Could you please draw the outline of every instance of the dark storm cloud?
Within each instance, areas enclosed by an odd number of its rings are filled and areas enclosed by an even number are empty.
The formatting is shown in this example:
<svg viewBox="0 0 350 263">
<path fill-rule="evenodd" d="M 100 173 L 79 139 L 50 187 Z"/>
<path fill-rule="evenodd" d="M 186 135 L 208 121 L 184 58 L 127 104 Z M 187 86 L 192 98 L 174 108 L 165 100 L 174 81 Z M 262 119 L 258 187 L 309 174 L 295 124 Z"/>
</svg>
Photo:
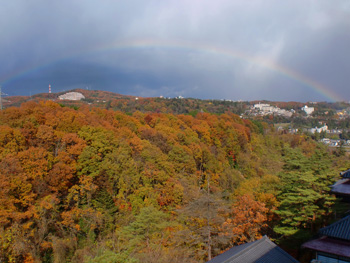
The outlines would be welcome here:
<svg viewBox="0 0 350 263">
<path fill-rule="evenodd" d="M 203 51 L 203 47 L 212 47 L 244 53 L 251 57 L 263 57 L 263 61 L 272 61 L 320 83 L 346 100 L 350 99 L 349 81 L 350 53 L 348 49 L 350 42 L 350 3 L 346 0 L 279 1 L 275 0 L 231 1 L 226 0 L 210 1 L 172 1 L 135 1 L 106 1 L 79 0 L 73 1 L 13 0 L 0 2 L 0 28 L 1 32 L 0 51 L 0 82 L 7 94 L 25 94 L 36 92 L 45 92 L 49 83 L 61 90 L 84 86 L 140 96 L 183 96 L 204 98 L 296 100 L 331 100 L 307 85 L 282 75 L 280 72 L 266 68 L 264 64 L 252 63 L 251 59 L 239 59 L 223 54 Z M 139 41 L 147 38 L 155 43 L 190 43 L 191 48 L 161 47 L 137 47 L 112 50 L 100 48 L 123 42 Z"/>
</svg>

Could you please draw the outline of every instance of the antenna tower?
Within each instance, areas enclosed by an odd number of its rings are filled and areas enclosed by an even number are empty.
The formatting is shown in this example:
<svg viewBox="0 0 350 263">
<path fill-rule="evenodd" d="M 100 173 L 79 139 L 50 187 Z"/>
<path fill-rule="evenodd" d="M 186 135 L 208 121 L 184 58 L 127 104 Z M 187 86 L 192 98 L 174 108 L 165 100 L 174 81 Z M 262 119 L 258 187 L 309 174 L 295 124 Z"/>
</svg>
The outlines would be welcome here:
<svg viewBox="0 0 350 263">
<path fill-rule="evenodd" d="M 49 83 L 49 93 L 51 93 L 51 85 Z"/>
</svg>

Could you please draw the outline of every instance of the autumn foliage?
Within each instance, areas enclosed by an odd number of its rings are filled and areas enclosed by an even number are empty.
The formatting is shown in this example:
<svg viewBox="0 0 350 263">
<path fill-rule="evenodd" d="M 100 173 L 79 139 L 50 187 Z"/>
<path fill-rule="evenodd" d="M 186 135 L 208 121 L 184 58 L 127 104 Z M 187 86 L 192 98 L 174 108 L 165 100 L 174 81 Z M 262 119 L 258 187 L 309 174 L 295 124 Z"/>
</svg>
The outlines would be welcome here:
<svg viewBox="0 0 350 263">
<path fill-rule="evenodd" d="M 277 135 L 268 125 L 263 136 L 255 124 L 229 112 L 219 115 L 199 113 L 195 116 L 136 112 L 130 115 L 121 112 L 85 106 L 76 109 L 62 106 L 50 101 L 36 103 L 31 101 L 17 108 L 9 108 L 0 112 L 0 262 L 204 262 L 210 254 L 215 255 L 234 245 L 252 241 L 267 233 L 277 236 L 287 234 L 283 232 L 284 227 L 314 229 L 315 225 L 320 224 L 320 216 L 330 214 L 331 201 L 321 179 L 313 180 L 315 175 L 321 174 L 325 180 L 332 181 L 331 162 L 321 166 L 322 159 L 329 159 L 326 151 L 304 137 L 295 138 L 290 135 Z M 298 189 L 288 189 L 288 181 L 294 172 L 299 176 L 298 183 L 306 180 L 318 194 L 317 208 L 323 207 L 323 211 L 315 212 L 313 207 L 306 208 L 308 220 L 295 219 L 290 227 L 284 199 L 290 192 L 298 193 Z M 303 169 L 296 169 L 297 165 L 304 167 L 307 177 L 302 177 Z M 279 227 L 277 232 L 271 232 L 273 227 Z"/>
</svg>

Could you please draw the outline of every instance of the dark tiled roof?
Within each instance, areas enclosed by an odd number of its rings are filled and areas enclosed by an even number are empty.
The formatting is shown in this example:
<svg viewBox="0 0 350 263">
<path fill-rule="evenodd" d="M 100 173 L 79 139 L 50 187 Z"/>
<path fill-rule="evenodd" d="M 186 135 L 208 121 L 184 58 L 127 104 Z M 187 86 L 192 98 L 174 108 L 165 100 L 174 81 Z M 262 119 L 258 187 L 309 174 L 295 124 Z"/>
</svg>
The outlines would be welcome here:
<svg viewBox="0 0 350 263">
<path fill-rule="evenodd" d="M 313 250 L 327 253 L 340 256 L 346 257 L 350 257 L 350 242 L 346 241 L 339 240 L 327 237 L 323 237 L 318 239 L 309 241 L 307 242 L 302 245 L 303 248 L 308 248 Z"/>
<path fill-rule="evenodd" d="M 345 240 L 350 241 L 350 216 L 348 216 L 326 227 L 321 229 L 319 232 L 319 234 L 326 236 Z"/>
<path fill-rule="evenodd" d="M 344 178 L 349 178 L 350 180 L 350 169 L 345 171 L 344 171 L 339 174 Z"/>
<path fill-rule="evenodd" d="M 219 255 L 206 263 L 239 263 L 243 262 L 248 263 L 273 263 L 277 262 L 292 263 L 297 263 L 298 261 L 296 260 L 283 250 L 275 244 L 266 236 L 265 236 L 259 240 L 234 247 L 220 255 Z"/>
<path fill-rule="evenodd" d="M 338 181 L 332 186 L 331 192 L 335 193 L 336 194 L 350 195 L 350 180 L 348 179 L 342 179 Z"/>
</svg>

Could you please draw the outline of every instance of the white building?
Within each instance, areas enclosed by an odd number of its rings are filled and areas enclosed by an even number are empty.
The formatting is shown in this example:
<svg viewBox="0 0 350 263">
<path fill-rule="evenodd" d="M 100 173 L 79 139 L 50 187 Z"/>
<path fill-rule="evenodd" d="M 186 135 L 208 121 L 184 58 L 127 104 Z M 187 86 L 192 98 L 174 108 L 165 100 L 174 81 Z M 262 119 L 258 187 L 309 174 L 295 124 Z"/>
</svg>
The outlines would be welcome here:
<svg viewBox="0 0 350 263">
<path fill-rule="evenodd" d="M 290 117 L 294 114 L 290 111 L 288 111 L 284 109 L 278 109 L 277 113 L 280 115 L 287 117 Z"/>
<path fill-rule="evenodd" d="M 262 111 L 264 111 L 264 109 L 271 107 L 270 104 L 264 104 L 258 103 L 260 104 L 254 104 L 254 108 L 256 108 Z"/>
<path fill-rule="evenodd" d="M 59 97 L 60 100 L 73 100 L 77 101 L 78 100 L 85 99 L 85 96 L 83 94 L 76 92 L 70 92 L 66 93 L 60 96 Z"/>
<path fill-rule="evenodd" d="M 306 112 L 307 115 L 310 115 L 313 111 L 314 113 L 314 107 L 308 107 L 306 104 L 305 106 L 301 108 L 304 112 Z"/>
<path fill-rule="evenodd" d="M 264 104 L 258 103 L 260 104 L 253 104 L 255 105 L 251 108 L 254 109 L 259 109 L 261 115 L 273 114 L 275 113 L 279 115 L 281 115 L 287 117 L 291 117 L 293 113 L 284 109 L 281 109 L 277 107 L 273 106 L 272 106 L 269 104 Z"/>
<path fill-rule="evenodd" d="M 328 131 L 328 127 L 329 126 L 325 125 L 324 126 L 319 128 L 315 127 L 316 128 L 311 128 L 310 131 L 311 133 L 315 133 L 316 132 L 321 133 L 322 131 L 326 132 Z"/>
</svg>

